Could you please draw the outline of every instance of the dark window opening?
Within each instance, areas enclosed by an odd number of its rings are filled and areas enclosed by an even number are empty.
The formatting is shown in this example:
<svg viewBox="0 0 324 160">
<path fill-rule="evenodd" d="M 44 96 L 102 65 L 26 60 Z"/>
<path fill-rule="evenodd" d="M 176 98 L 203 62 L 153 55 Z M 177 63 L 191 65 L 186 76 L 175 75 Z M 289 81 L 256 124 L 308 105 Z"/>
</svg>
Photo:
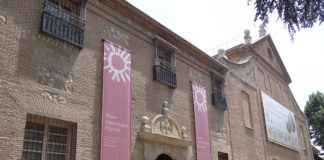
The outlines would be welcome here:
<svg viewBox="0 0 324 160">
<path fill-rule="evenodd" d="M 49 35 L 67 42 L 77 46 L 77 47 L 82 48 L 84 44 L 84 40 L 85 18 L 85 4 L 87 0 L 44 0 L 43 12 L 42 16 L 41 27 L 41 31 Z"/>
<path fill-rule="evenodd" d="M 221 108 L 219 109 L 226 110 L 227 108 L 227 103 L 224 91 L 224 82 L 225 81 L 221 80 L 214 75 L 212 77 L 212 104 L 216 107 Z"/>
<path fill-rule="evenodd" d="M 227 153 L 219 152 L 218 153 L 218 160 L 228 160 L 228 154 Z"/>
<path fill-rule="evenodd" d="M 155 56 L 153 70 L 153 79 L 158 81 L 170 87 L 171 88 L 176 88 L 177 83 L 176 76 L 175 60 L 174 49 L 164 40 L 160 40 L 162 39 L 159 38 L 155 39 Z"/>
<path fill-rule="evenodd" d="M 171 160 L 173 159 L 169 156 L 165 154 L 161 154 L 161 156 L 160 154 L 156 160 Z"/>
<path fill-rule="evenodd" d="M 49 119 L 44 117 L 38 116 L 34 116 L 28 115 L 25 130 L 23 149 L 23 153 L 22 160 L 75 160 L 76 136 L 76 124 L 54 119 Z"/>
<path fill-rule="evenodd" d="M 157 49 L 158 59 L 160 63 L 160 65 L 164 65 L 162 66 L 169 69 L 172 69 L 173 65 L 172 67 L 172 60 L 171 62 L 172 56 L 172 51 L 166 49 L 162 47 L 158 47 Z"/>
<path fill-rule="evenodd" d="M 268 56 L 270 60 L 273 60 L 273 54 L 271 49 L 269 48 L 267 48 L 267 50 Z"/>
</svg>

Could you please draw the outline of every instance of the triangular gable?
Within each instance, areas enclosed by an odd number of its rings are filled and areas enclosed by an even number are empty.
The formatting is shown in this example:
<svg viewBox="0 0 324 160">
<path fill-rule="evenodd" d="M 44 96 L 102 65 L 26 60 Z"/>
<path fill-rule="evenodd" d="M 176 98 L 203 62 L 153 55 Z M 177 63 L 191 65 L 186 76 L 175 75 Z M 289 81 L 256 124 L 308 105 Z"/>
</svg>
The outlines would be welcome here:
<svg viewBox="0 0 324 160">
<path fill-rule="evenodd" d="M 260 57 L 273 69 L 285 80 L 288 84 L 291 83 L 291 79 L 274 44 L 270 35 L 267 35 L 258 40 L 250 45 L 239 44 L 229 49 L 225 52 L 226 57 L 224 58 L 225 62 L 228 61 L 227 66 L 230 66 L 230 68 L 240 69 L 241 71 L 245 69 L 246 68 L 252 68 L 250 67 L 246 67 L 242 66 L 242 64 L 238 63 L 247 58 L 251 59 L 250 62 L 252 59 L 248 56 L 251 56 L 251 54 L 255 57 Z M 304 115 L 294 97 L 288 85 L 288 94 L 289 100 L 292 104 L 298 115 L 298 113 L 304 117 Z M 268 48 L 270 48 L 272 52 L 273 60 L 270 60 L 268 56 L 267 49 Z M 244 63 L 243 65 L 249 64 L 250 65 L 255 65 L 255 63 Z M 247 70 L 242 73 L 245 74 L 249 74 L 248 70 Z M 243 75 L 241 75 L 241 77 L 246 77 Z M 218 55 L 213 56 L 216 58 L 217 56 Z"/>
<path fill-rule="evenodd" d="M 263 37 L 252 44 L 254 49 L 257 51 L 261 49 L 262 51 L 257 53 L 261 56 L 261 57 L 265 59 L 270 65 L 280 73 L 282 74 L 283 78 L 284 79 L 289 83 L 291 83 L 291 79 L 287 71 L 286 67 L 285 67 L 281 58 L 279 54 L 270 35 L 265 35 L 267 36 Z M 300 108 L 296 100 L 289 87 L 288 88 L 289 100 L 293 103 L 293 107 L 304 117 L 304 114 Z M 267 51 L 267 47 L 270 47 L 272 51 L 273 57 L 275 59 L 271 60 L 269 59 Z M 263 43 L 264 45 L 261 44 Z M 263 51 L 262 49 L 263 47 Z"/>
<path fill-rule="evenodd" d="M 278 52 L 270 35 L 266 35 L 252 44 L 252 46 L 259 56 L 261 57 L 278 72 L 280 73 L 283 78 L 286 82 L 291 83 L 291 79 L 287 71 L 286 67 L 285 67 L 281 58 Z"/>
</svg>

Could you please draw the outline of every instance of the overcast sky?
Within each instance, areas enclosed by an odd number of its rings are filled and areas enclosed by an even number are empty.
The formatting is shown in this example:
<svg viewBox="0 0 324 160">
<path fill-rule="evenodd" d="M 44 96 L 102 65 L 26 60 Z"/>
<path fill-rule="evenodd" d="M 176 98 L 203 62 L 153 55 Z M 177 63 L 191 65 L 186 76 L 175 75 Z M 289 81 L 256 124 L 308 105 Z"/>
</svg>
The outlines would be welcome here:
<svg viewBox="0 0 324 160">
<path fill-rule="evenodd" d="M 252 5 L 247 6 L 247 0 L 229 1 L 207 0 L 127 0 L 132 4 L 143 11 L 150 16 L 187 40 L 210 55 L 216 54 L 218 49 L 222 48 L 226 49 L 243 42 L 243 30 L 249 29 L 255 41 L 258 37 L 259 24 L 253 21 L 255 12 Z M 309 95 L 313 92 L 318 91 L 324 92 L 324 25 L 320 26 L 316 26 L 311 29 L 301 31 L 296 34 L 294 42 L 292 42 L 285 26 L 273 16 L 272 22 L 268 25 L 267 32 L 271 35 L 281 57 L 292 79 L 290 86 L 299 105 L 303 109 L 307 100 Z"/>
</svg>

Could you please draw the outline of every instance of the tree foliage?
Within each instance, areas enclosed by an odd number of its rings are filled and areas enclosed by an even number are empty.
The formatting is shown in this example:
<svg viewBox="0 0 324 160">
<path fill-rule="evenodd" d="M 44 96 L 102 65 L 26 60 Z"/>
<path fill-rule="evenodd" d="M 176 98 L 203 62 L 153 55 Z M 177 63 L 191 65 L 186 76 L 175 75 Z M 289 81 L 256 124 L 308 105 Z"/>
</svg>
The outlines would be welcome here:
<svg viewBox="0 0 324 160">
<path fill-rule="evenodd" d="M 269 15 L 273 13 L 277 13 L 280 19 L 288 26 L 288 30 L 291 36 L 293 36 L 295 32 L 301 28 L 310 28 L 318 22 L 324 22 L 324 0 L 255 0 L 254 4 L 256 11 L 255 17 L 255 21 L 260 20 L 265 24 L 267 24 L 269 19 Z"/>
<path fill-rule="evenodd" d="M 322 149 L 324 149 L 324 94 L 320 92 L 318 92 L 311 94 L 309 97 L 309 99 L 306 104 L 305 111 L 306 116 L 308 120 L 310 126 L 310 130 L 311 138 L 315 139 L 314 140 L 314 144 L 320 146 L 321 146 Z"/>
</svg>

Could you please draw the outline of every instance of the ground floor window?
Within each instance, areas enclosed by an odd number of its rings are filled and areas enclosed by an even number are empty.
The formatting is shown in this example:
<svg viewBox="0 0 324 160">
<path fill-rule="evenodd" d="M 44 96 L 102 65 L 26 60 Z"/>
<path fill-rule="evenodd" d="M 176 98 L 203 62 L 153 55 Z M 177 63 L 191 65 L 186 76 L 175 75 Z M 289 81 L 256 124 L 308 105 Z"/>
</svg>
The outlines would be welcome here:
<svg viewBox="0 0 324 160">
<path fill-rule="evenodd" d="M 24 141 L 23 150 L 23 160 L 74 160 L 76 140 L 76 124 L 74 123 L 64 121 L 60 120 L 43 117 L 42 116 L 28 115 L 27 120 L 25 127 Z"/>
</svg>

